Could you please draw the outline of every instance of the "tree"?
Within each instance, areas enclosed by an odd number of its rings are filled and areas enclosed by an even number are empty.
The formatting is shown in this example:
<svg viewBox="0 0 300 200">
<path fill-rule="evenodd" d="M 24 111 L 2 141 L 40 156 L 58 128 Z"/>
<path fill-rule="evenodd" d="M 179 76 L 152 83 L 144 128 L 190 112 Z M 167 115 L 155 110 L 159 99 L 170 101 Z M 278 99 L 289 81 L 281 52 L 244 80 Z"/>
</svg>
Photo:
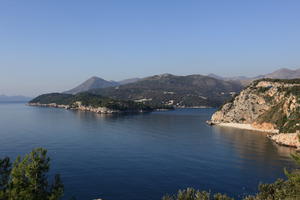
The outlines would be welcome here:
<svg viewBox="0 0 300 200">
<path fill-rule="evenodd" d="M 226 195 L 218 193 L 213 195 L 211 195 L 211 193 L 206 191 L 202 191 L 196 190 L 193 188 L 186 188 L 188 189 L 178 191 L 177 195 L 169 196 L 171 195 L 166 195 L 161 199 L 164 200 L 233 200 L 233 198 L 231 198 Z"/>
<path fill-rule="evenodd" d="M 2 160 L 0 158 L 0 199 L 7 199 L 6 193 L 8 186 L 11 170 L 11 166 L 10 159 L 7 157 Z"/>
<path fill-rule="evenodd" d="M 63 196 L 64 188 L 59 175 L 55 175 L 54 181 L 52 185 L 49 184 L 47 174 L 50 168 L 50 159 L 47 155 L 47 150 L 42 148 L 38 148 L 33 150 L 30 154 L 26 154 L 24 158 L 18 157 L 13 164 L 12 169 L 8 157 L 0 161 L 0 200 L 58 200 Z"/>
</svg>

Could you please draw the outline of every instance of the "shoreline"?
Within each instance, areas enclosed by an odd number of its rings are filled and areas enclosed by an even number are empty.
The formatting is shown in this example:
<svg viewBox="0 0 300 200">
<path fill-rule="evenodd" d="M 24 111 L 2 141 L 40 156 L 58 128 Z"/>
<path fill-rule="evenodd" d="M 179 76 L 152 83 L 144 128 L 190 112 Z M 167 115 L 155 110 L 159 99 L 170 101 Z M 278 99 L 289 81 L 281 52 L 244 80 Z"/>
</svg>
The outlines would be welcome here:
<svg viewBox="0 0 300 200">
<path fill-rule="evenodd" d="M 299 133 L 278 133 L 280 134 L 273 135 L 269 135 L 268 138 L 275 142 L 277 144 L 283 146 L 292 147 L 297 149 L 298 152 L 300 149 Z"/>
<path fill-rule="evenodd" d="M 214 125 L 223 127 L 227 127 L 240 129 L 254 131 L 264 132 L 269 133 L 267 136 L 270 140 L 279 145 L 288 147 L 295 148 L 298 150 L 300 150 L 300 148 L 299 133 L 280 133 L 279 130 L 275 129 L 261 129 L 253 127 L 251 124 L 230 123 L 221 123 L 217 122 L 207 121 L 208 124 L 212 126 Z"/>
<path fill-rule="evenodd" d="M 29 106 L 42 107 L 46 107 L 59 108 L 69 110 L 83 111 L 96 113 L 99 114 L 116 114 L 137 113 L 148 113 L 153 111 L 143 110 L 126 110 L 126 111 L 110 109 L 106 107 L 101 107 L 83 106 L 81 105 L 77 107 L 72 107 L 68 105 L 61 105 L 53 103 L 49 104 L 31 103 L 29 103 L 25 104 Z"/>
<path fill-rule="evenodd" d="M 210 125 L 213 125 L 225 127 L 235 128 L 239 129 L 255 131 L 264 132 L 275 134 L 278 134 L 279 132 L 279 130 L 275 129 L 261 129 L 253 127 L 251 124 L 232 123 L 219 123 L 218 121 L 218 123 L 210 121 L 208 121 L 206 122 Z"/>
</svg>

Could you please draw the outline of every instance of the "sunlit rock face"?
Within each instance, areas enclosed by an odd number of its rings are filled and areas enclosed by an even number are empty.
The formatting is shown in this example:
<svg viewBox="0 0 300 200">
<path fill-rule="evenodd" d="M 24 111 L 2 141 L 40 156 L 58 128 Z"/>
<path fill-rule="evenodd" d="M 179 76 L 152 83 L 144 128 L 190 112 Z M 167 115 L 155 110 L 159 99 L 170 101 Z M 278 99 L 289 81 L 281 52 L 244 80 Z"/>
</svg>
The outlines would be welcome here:
<svg viewBox="0 0 300 200">
<path fill-rule="evenodd" d="M 251 124 L 254 128 L 263 129 L 278 129 L 282 132 L 287 133 L 293 133 L 300 129 L 300 84 L 300 80 L 289 80 L 267 79 L 261 79 L 263 80 L 254 81 L 237 96 L 230 101 L 224 104 L 221 109 L 214 113 L 211 119 L 212 123 L 230 123 Z"/>
</svg>

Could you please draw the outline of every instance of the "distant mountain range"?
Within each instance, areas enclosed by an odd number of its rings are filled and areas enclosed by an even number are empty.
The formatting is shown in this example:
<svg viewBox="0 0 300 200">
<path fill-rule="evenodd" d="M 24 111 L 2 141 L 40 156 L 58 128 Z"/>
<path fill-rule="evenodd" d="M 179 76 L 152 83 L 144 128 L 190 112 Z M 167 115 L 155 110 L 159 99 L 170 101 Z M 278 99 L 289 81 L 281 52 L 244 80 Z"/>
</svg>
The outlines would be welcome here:
<svg viewBox="0 0 300 200">
<path fill-rule="evenodd" d="M 263 75 L 261 75 L 253 77 L 239 76 L 231 77 L 223 77 L 212 73 L 207 75 L 208 76 L 219 80 L 230 81 L 234 81 L 244 86 L 249 84 L 251 81 L 263 78 L 284 79 L 291 79 L 300 78 L 300 69 L 293 70 L 285 68 L 282 68 L 271 73 Z M 108 81 L 103 79 L 99 77 L 94 76 L 84 82 L 76 87 L 70 90 L 64 92 L 64 93 L 71 94 L 76 94 L 82 92 L 88 91 L 94 89 L 98 89 L 111 87 L 133 83 L 144 79 L 142 78 L 135 78 L 127 79 L 120 81 Z"/>
<path fill-rule="evenodd" d="M 164 74 L 143 78 L 138 78 L 128 79 L 121 81 L 108 81 L 98 77 L 93 77 L 87 80 L 78 86 L 63 93 L 72 94 L 76 94 L 84 92 L 87 92 L 108 97 L 115 99 L 128 100 L 132 100 L 137 102 L 141 102 L 152 105 L 167 105 L 179 107 L 197 107 L 201 106 L 214 107 L 221 105 L 234 94 L 240 92 L 244 87 L 254 80 L 263 78 L 284 79 L 289 79 L 300 78 L 300 69 L 294 70 L 283 68 L 271 73 L 254 77 L 236 76 L 238 77 L 224 77 L 213 74 L 210 74 L 206 76 L 200 75 L 177 76 L 170 74 Z"/>
<path fill-rule="evenodd" d="M 280 69 L 268 74 L 262 75 L 257 76 L 253 77 L 240 76 L 234 77 L 225 77 L 219 76 L 215 74 L 208 74 L 208 76 L 222 80 L 229 80 L 238 81 L 243 85 L 247 85 L 254 80 L 265 78 L 280 79 L 296 79 L 300 78 L 300 69 L 293 70 L 286 68 L 282 68 Z"/>
<path fill-rule="evenodd" d="M 31 99 L 30 97 L 20 96 L 12 96 L 0 95 L 0 102 L 26 102 L 30 100 Z"/>
</svg>

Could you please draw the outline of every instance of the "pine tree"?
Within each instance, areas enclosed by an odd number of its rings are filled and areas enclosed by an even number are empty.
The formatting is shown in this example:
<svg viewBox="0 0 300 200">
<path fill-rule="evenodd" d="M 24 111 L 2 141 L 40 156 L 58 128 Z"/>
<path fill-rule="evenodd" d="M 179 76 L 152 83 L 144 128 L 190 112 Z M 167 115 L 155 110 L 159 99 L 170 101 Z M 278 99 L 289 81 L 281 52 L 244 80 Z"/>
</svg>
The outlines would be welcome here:
<svg viewBox="0 0 300 200">
<path fill-rule="evenodd" d="M 1 161 L 0 164 L 1 181 L 0 186 L 0 200 L 58 200 L 62 197 L 63 193 L 63 185 L 59 175 L 56 175 L 53 184 L 49 186 L 47 174 L 50 168 L 50 160 L 47 154 L 47 150 L 41 148 L 37 148 L 23 158 L 19 157 L 18 156 L 13 165 L 12 169 L 10 168 L 11 164 L 7 158 Z"/>
<path fill-rule="evenodd" d="M 7 190 L 10 176 L 11 170 L 11 166 L 10 159 L 7 157 L 2 160 L 0 158 L 0 199 L 7 199 Z"/>
</svg>

